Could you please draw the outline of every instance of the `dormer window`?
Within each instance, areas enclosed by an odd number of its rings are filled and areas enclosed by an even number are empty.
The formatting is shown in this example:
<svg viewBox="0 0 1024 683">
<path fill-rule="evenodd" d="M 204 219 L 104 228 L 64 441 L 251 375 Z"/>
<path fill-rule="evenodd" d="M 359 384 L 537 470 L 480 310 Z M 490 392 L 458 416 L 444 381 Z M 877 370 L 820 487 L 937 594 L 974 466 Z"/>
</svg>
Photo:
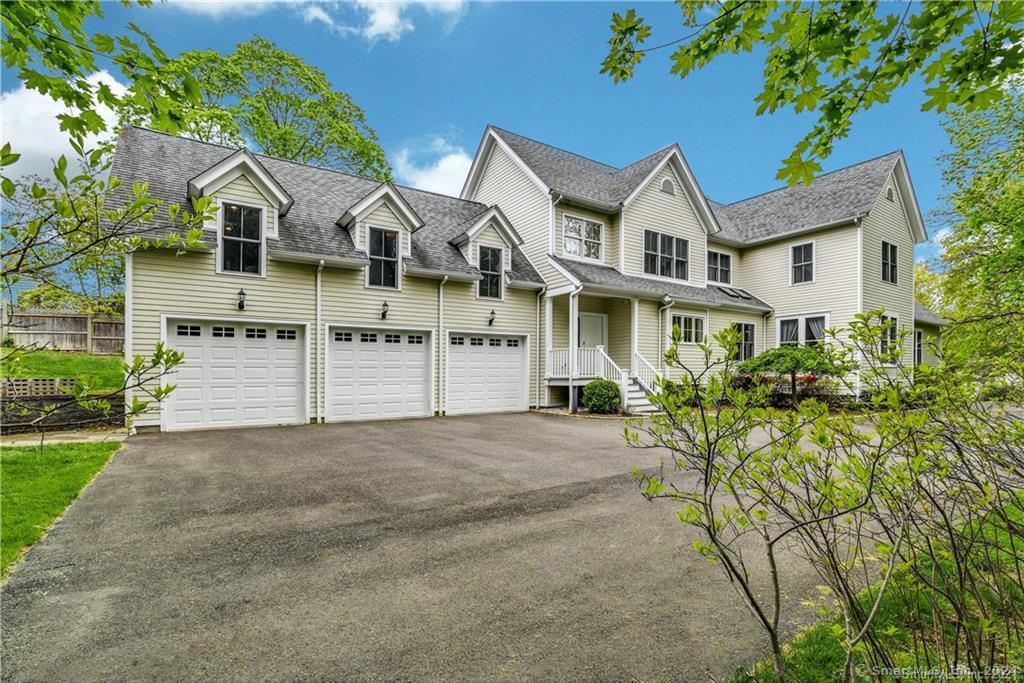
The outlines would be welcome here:
<svg viewBox="0 0 1024 683">
<path fill-rule="evenodd" d="M 573 216 L 564 215 L 564 251 L 567 256 L 575 256 L 595 260 L 601 260 L 603 223 Z"/>
<path fill-rule="evenodd" d="M 502 249 L 493 247 L 479 246 L 479 267 L 482 277 L 478 285 L 478 295 L 482 298 L 501 298 Z"/>
<path fill-rule="evenodd" d="M 675 190 L 674 185 L 671 179 L 664 179 L 661 185 L 661 191 L 667 194 L 671 195 L 675 195 Z"/>
<path fill-rule="evenodd" d="M 263 251 L 263 208 L 247 206 L 224 202 L 222 206 L 221 257 L 221 272 L 262 275 Z"/>
<path fill-rule="evenodd" d="M 397 281 L 399 252 L 399 235 L 397 231 L 374 228 L 369 228 L 369 258 L 370 262 L 368 280 L 369 286 L 398 289 Z"/>
</svg>

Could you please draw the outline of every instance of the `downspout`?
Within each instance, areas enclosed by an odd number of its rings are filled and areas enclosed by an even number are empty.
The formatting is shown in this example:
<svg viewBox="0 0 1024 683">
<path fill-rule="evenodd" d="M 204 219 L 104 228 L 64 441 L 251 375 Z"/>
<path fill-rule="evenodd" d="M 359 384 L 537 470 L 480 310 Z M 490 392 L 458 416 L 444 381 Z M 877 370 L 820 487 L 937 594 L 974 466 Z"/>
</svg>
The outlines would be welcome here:
<svg viewBox="0 0 1024 683">
<path fill-rule="evenodd" d="M 323 364 L 323 350 L 326 344 L 326 335 L 322 327 L 322 271 L 325 264 L 324 259 L 320 259 L 316 271 L 315 286 L 315 320 L 316 327 L 315 336 L 317 341 L 316 356 L 316 422 L 319 423 L 323 421 L 322 379 L 324 371 Z"/>
<path fill-rule="evenodd" d="M 438 376 L 437 399 L 437 414 L 444 414 L 444 407 L 442 403 L 444 396 L 442 387 L 446 388 L 447 375 L 445 361 L 446 340 L 444 333 L 444 309 L 443 292 L 444 286 L 450 277 L 445 275 L 439 283 L 438 296 L 438 319 L 439 339 L 437 340 L 438 348 Z"/>
<path fill-rule="evenodd" d="M 663 332 L 663 325 L 664 311 L 673 307 L 676 302 L 666 294 L 662 300 L 666 304 L 658 309 L 658 356 L 658 367 L 665 369 L 663 344 L 664 346 L 666 333 Z"/>
<path fill-rule="evenodd" d="M 542 351 L 541 336 L 541 304 L 548 287 L 546 285 L 538 292 L 537 299 L 536 330 L 536 342 L 535 340 L 537 362 L 536 373 L 536 388 L 535 392 L 536 406 L 539 410 L 541 406 L 542 359 L 541 355 Z M 547 351 L 545 347 L 543 353 L 546 355 Z"/>
</svg>

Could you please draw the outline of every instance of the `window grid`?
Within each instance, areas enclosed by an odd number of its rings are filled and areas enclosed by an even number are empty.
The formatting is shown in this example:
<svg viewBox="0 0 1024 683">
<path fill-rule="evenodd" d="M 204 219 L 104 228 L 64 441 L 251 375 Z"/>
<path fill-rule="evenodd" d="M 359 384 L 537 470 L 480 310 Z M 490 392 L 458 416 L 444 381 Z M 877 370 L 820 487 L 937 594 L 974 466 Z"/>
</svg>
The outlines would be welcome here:
<svg viewBox="0 0 1024 683">
<path fill-rule="evenodd" d="M 681 280 L 688 280 L 689 240 L 649 230 L 644 230 L 644 273 Z"/>
<path fill-rule="evenodd" d="M 470 345 L 473 346 L 483 346 L 483 338 L 477 337 L 472 337 L 470 340 Z"/>
<path fill-rule="evenodd" d="M 779 320 L 779 333 L 778 346 L 816 345 L 822 343 L 825 338 L 824 331 L 828 322 L 825 315 L 812 315 L 783 319 Z"/>
<path fill-rule="evenodd" d="M 401 334 L 384 334 L 384 343 L 392 344 L 396 344 L 401 342 Z"/>
<path fill-rule="evenodd" d="M 246 328 L 245 333 L 245 337 L 248 339 L 265 339 L 267 335 L 267 330 L 264 328 Z"/>
<path fill-rule="evenodd" d="M 915 330 L 914 337 L 915 341 L 914 362 L 915 367 L 923 364 L 923 332 L 920 330 Z"/>
<path fill-rule="evenodd" d="M 708 272 L 707 276 L 708 280 L 724 284 L 731 284 L 731 255 L 719 252 L 708 251 L 707 255 L 708 261 Z"/>
<path fill-rule="evenodd" d="M 488 338 L 488 345 L 491 347 L 501 347 L 502 343 L 500 338 Z"/>
<path fill-rule="evenodd" d="M 479 268 L 483 277 L 478 283 L 478 293 L 480 297 L 501 299 L 502 249 L 480 245 L 478 249 L 479 257 Z"/>
<path fill-rule="evenodd" d="M 673 317 L 673 327 L 678 327 L 680 330 L 680 338 L 683 343 L 692 344 L 702 343 L 704 340 L 704 320 L 702 317 L 677 315 Z"/>
<path fill-rule="evenodd" d="M 360 333 L 360 343 L 377 343 L 377 333 Z"/>
<path fill-rule="evenodd" d="M 594 260 L 600 260 L 601 252 L 603 225 L 598 222 L 566 215 L 563 218 L 563 250 L 567 256 L 580 256 Z"/>
<path fill-rule="evenodd" d="M 334 340 L 337 342 L 352 342 L 352 332 L 334 332 Z"/>
<path fill-rule="evenodd" d="M 213 326 L 212 331 L 212 336 L 216 338 L 232 338 L 235 336 L 234 331 L 234 327 Z"/>
<path fill-rule="evenodd" d="M 423 335 L 407 335 L 407 344 L 423 344 Z"/>
<path fill-rule="evenodd" d="M 733 359 L 742 362 L 755 356 L 755 325 L 752 323 L 733 323 L 733 327 L 740 332 L 740 339 Z"/>
<path fill-rule="evenodd" d="M 276 338 L 279 340 L 295 340 L 297 336 L 296 330 L 292 329 L 278 329 L 276 332 Z"/>
<path fill-rule="evenodd" d="M 369 228 L 369 252 L 370 263 L 368 279 L 371 286 L 383 287 L 397 289 L 399 237 L 397 231 Z"/>
<path fill-rule="evenodd" d="M 897 245 L 883 241 L 882 244 L 882 280 L 887 283 L 898 284 L 897 255 L 898 254 Z"/>
<path fill-rule="evenodd" d="M 256 207 L 243 206 L 225 202 L 222 206 L 221 263 L 221 271 L 261 275 L 261 262 L 263 209 Z"/>
<path fill-rule="evenodd" d="M 791 249 L 791 255 L 792 265 L 791 270 L 792 284 L 797 284 L 809 282 L 813 282 L 814 278 L 814 243 L 805 243 L 807 244 L 794 245 Z"/>
<path fill-rule="evenodd" d="M 882 315 L 880 319 L 882 330 L 879 350 L 881 355 L 885 356 L 895 352 L 895 346 L 898 340 L 898 322 L 896 318 Z M 890 359 L 882 359 L 887 363 Z"/>
<path fill-rule="evenodd" d="M 196 337 L 200 336 L 200 326 L 196 325 L 177 325 L 177 336 L 187 336 Z"/>
<path fill-rule="evenodd" d="M 507 347 L 509 347 L 514 348 L 519 346 L 519 340 L 517 339 L 507 339 L 506 342 Z"/>
<path fill-rule="evenodd" d="M 450 338 L 450 344 L 454 346 L 463 346 L 465 343 L 464 337 L 458 336 L 454 336 Z"/>
</svg>

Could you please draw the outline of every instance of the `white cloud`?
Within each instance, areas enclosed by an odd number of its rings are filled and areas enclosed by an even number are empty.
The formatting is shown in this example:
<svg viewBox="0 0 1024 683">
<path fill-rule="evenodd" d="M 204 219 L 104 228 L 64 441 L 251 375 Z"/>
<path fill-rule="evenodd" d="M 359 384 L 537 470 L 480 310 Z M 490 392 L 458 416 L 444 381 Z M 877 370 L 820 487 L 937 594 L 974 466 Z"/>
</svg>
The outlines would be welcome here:
<svg viewBox="0 0 1024 683">
<path fill-rule="evenodd" d="M 935 246 L 940 254 L 944 251 L 945 247 L 944 242 L 945 239 L 952 234 L 952 228 L 940 228 L 932 233 L 929 237 L 929 241 Z"/>
<path fill-rule="evenodd" d="M 4 142 L 10 142 L 14 152 L 22 156 L 9 170 L 11 176 L 34 174 L 49 176 L 53 161 L 63 154 L 71 161 L 75 155 L 68 142 L 67 133 L 60 130 L 58 116 L 68 111 L 65 105 L 21 84 L 18 88 L 0 95 L 0 116 L 2 120 L 2 136 Z M 92 87 L 104 82 L 115 95 L 122 95 L 127 88 L 106 71 L 98 71 L 87 79 Z M 115 122 L 115 113 L 106 106 L 98 106 L 97 112 L 109 126 Z M 93 147 L 100 136 L 87 136 L 86 148 Z"/>
<path fill-rule="evenodd" d="M 402 148 L 394 156 L 393 163 L 396 176 L 400 182 L 416 188 L 453 196 L 459 195 L 472 163 L 472 158 L 463 148 L 453 145 L 441 136 L 432 136 L 425 145 L 410 145 Z"/>
<path fill-rule="evenodd" d="M 413 13 L 422 12 L 442 18 L 445 33 L 450 32 L 465 14 L 467 0 L 354 0 L 346 3 L 331 2 L 309 3 L 299 6 L 298 13 L 306 23 L 320 23 L 329 29 L 341 35 L 359 35 L 371 43 L 382 40 L 395 43 L 404 35 L 414 30 Z M 347 13 L 348 18 L 341 16 Z"/>
<path fill-rule="evenodd" d="M 218 19 L 229 16 L 233 17 L 258 15 L 270 7 L 273 3 L 267 0 L 258 1 L 254 0 L 167 0 L 167 6 L 177 8 L 190 13 L 203 15 L 211 18 Z"/>
</svg>

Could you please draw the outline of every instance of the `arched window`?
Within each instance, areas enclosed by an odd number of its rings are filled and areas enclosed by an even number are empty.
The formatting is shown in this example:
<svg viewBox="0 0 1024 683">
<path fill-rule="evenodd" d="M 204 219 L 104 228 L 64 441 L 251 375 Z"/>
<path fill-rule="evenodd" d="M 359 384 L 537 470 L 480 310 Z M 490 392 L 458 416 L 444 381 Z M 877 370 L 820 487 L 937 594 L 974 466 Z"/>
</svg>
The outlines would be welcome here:
<svg viewBox="0 0 1024 683">
<path fill-rule="evenodd" d="M 886 199 L 892 202 L 894 202 L 894 191 L 892 187 L 888 187 L 886 191 Z"/>
<path fill-rule="evenodd" d="M 675 195 L 675 190 L 674 185 L 671 179 L 665 179 L 661 185 L 661 191 L 671 195 Z"/>
</svg>

